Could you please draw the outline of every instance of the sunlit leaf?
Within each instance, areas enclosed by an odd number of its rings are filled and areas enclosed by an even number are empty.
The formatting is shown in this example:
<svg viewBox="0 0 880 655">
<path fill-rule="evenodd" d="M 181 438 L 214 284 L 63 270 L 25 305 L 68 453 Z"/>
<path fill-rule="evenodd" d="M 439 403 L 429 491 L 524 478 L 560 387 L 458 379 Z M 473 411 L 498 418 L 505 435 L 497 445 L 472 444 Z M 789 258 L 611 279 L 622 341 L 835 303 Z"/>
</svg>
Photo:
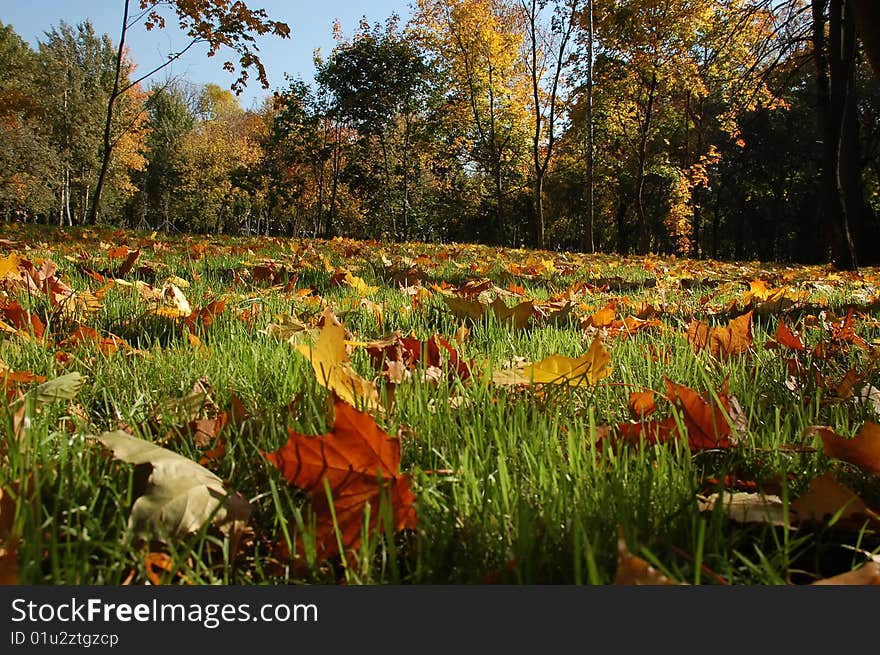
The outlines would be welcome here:
<svg viewBox="0 0 880 655">
<path fill-rule="evenodd" d="M 417 526 L 417 518 L 409 476 L 400 473 L 400 443 L 381 429 L 369 414 L 357 410 L 341 399 L 334 398 L 335 419 L 332 430 L 324 435 L 308 436 L 289 430 L 288 442 L 278 450 L 264 455 L 278 469 L 290 484 L 310 493 L 316 522 L 315 537 L 318 562 L 339 554 L 336 529 L 343 548 L 356 550 L 361 542 L 365 513 L 370 505 L 369 531 L 380 535 L 386 527 L 396 531 Z M 379 512 L 383 494 L 390 506 L 391 525 L 385 525 L 385 517 Z M 325 491 L 325 481 L 328 486 L 332 502 Z"/>
</svg>

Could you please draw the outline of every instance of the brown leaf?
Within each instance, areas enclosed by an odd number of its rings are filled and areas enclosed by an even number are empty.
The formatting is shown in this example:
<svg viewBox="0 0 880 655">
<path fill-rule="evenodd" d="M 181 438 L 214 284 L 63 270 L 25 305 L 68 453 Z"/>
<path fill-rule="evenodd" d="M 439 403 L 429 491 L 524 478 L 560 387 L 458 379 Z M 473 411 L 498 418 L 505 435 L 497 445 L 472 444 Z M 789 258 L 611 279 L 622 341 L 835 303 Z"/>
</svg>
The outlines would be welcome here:
<svg viewBox="0 0 880 655">
<path fill-rule="evenodd" d="M 873 562 L 867 562 L 854 570 L 828 578 L 818 580 L 810 584 L 813 585 L 869 585 L 871 586 L 880 585 L 880 564 Z"/>
<path fill-rule="evenodd" d="M 531 301 L 524 301 L 510 308 L 507 307 L 501 298 L 496 298 L 490 306 L 493 312 L 500 322 L 507 323 L 515 330 L 520 330 L 526 327 L 529 320 L 535 313 L 534 306 Z"/>
<path fill-rule="evenodd" d="M 689 324 L 686 334 L 686 339 L 691 345 L 696 353 L 707 346 L 712 328 L 708 323 L 702 321 L 694 320 Z"/>
<path fill-rule="evenodd" d="M 800 337 L 789 328 L 785 321 L 781 319 L 774 334 L 774 339 L 776 343 L 787 347 L 797 351 L 805 351 L 806 348 Z"/>
<path fill-rule="evenodd" d="M 709 341 L 709 349 L 712 356 L 719 360 L 748 352 L 753 344 L 752 335 L 752 311 L 730 321 L 726 327 L 713 329 L 710 334 Z"/>
<path fill-rule="evenodd" d="M 730 401 L 725 391 L 717 392 L 718 401 L 709 396 L 705 398 L 692 389 L 665 378 L 668 400 L 678 408 L 687 434 L 688 445 L 693 450 L 728 448 L 733 445 L 733 433 L 727 418 L 731 410 Z M 644 440 L 646 445 L 665 443 L 684 438 L 674 416 L 670 416 L 665 419 L 632 423 L 619 423 L 616 427 L 616 434 L 622 441 L 635 445 Z"/>
<path fill-rule="evenodd" d="M 666 378 L 667 395 L 681 410 L 683 420 L 688 430 L 688 440 L 692 449 L 716 448 L 729 448 L 732 444 L 730 438 L 732 431 L 727 419 L 730 413 L 729 399 L 725 393 L 717 393 L 719 402 L 712 399 L 708 401 L 690 388 L 677 384 Z"/>
<path fill-rule="evenodd" d="M 335 420 L 331 432 L 318 436 L 307 436 L 290 430 L 288 442 L 275 452 L 263 454 L 282 474 L 289 483 L 310 493 L 316 521 L 315 537 L 318 562 L 334 557 L 339 553 L 333 517 L 335 516 L 344 550 L 355 550 L 360 546 L 362 529 L 367 505 L 371 506 L 369 529 L 375 534 L 381 534 L 386 526 L 396 531 L 417 526 L 417 517 L 409 476 L 399 473 L 400 457 L 400 442 L 383 431 L 369 414 L 357 410 L 334 395 Z M 380 498 L 387 493 L 391 504 L 392 527 L 384 525 L 385 516 L 380 516 Z M 325 481 L 332 496 L 332 508 L 325 492 Z"/>
<path fill-rule="evenodd" d="M 811 430 L 817 432 L 822 440 L 825 455 L 851 463 L 871 473 L 880 474 L 880 425 L 872 422 L 866 422 L 853 439 L 839 436 L 830 427 L 822 426 L 816 427 Z"/>
<path fill-rule="evenodd" d="M 19 584 L 18 575 L 18 562 L 17 549 L 19 540 L 13 529 L 16 506 L 16 502 L 7 489 L 0 487 L 0 585 L 14 585 Z"/>
<path fill-rule="evenodd" d="M 790 508 L 798 522 L 814 522 L 825 523 L 840 511 L 838 525 L 857 528 L 867 520 L 872 520 L 875 524 L 880 525 L 880 516 L 866 505 L 852 490 L 835 480 L 829 472 L 812 480 L 808 491 L 790 503 Z"/>
<path fill-rule="evenodd" d="M 124 260 L 117 271 L 115 277 L 124 278 L 132 269 L 140 254 L 140 250 L 132 250 L 126 254 Z"/>
<path fill-rule="evenodd" d="M 0 309 L 7 322 L 21 333 L 28 334 L 32 333 L 36 339 L 42 339 L 45 332 L 45 325 L 35 313 L 25 311 L 17 301 L 12 301 L 8 304 L 0 305 Z"/>
<path fill-rule="evenodd" d="M 129 344 L 122 338 L 112 334 L 106 336 L 102 336 L 93 328 L 79 324 L 67 339 L 60 344 L 65 347 L 77 346 L 83 344 L 90 344 L 106 356 L 114 353 L 121 349 L 128 351 L 132 350 Z"/>
<path fill-rule="evenodd" d="M 644 391 L 642 392 L 631 392 L 629 396 L 629 401 L 628 406 L 631 413 L 635 418 L 641 418 L 653 414 L 657 409 L 654 398 L 655 395 L 653 391 Z"/>
<path fill-rule="evenodd" d="M 683 584 L 668 577 L 659 572 L 647 561 L 631 553 L 624 538 L 622 529 L 618 528 L 618 560 L 617 569 L 613 583 L 615 585 L 636 585 L 643 586 L 647 585 L 654 586 L 681 585 Z"/>
<path fill-rule="evenodd" d="M 727 327 L 713 327 L 705 322 L 694 320 L 689 324 L 685 337 L 696 353 L 708 347 L 711 355 L 716 359 L 725 359 L 733 356 L 747 353 L 753 344 L 752 335 L 752 319 L 753 311 L 749 312 L 728 322 Z"/>
</svg>

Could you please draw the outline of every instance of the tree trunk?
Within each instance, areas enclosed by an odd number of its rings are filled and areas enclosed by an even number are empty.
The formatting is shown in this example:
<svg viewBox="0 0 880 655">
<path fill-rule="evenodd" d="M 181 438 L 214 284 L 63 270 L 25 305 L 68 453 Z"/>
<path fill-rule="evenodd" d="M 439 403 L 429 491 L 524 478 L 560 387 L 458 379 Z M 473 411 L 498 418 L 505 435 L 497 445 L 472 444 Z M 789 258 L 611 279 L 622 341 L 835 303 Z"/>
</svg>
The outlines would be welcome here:
<svg viewBox="0 0 880 655">
<path fill-rule="evenodd" d="M 588 0 L 586 9 L 588 14 L 587 47 L 588 58 L 587 77 L 586 112 L 587 134 L 587 200 L 585 232 L 583 238 L 583 250 L 590 253 L 595 252 L 594 222 L 595 218 L 594 211 L 594 140 L 593 117 L 593 49 L 594 30 L 593 17 L 593 0 Z"/>
<path fill-rule="evenodd" d="M 848 98 L 852 93 L 852 62 L 847 63 L 847 56 L 854 56 L 854 28 L 851 18 L 844 20 L 844 0 L 812 0 L 814 58 L 816 67 L 818 119 L 823 139 L 822 146 L 821 178 L 823 194 L 825 223 L 830 237 L 831 257 L 835 266 L 844 270 L 855 270 L 858 264 L 850 223 L 848 200 L 853 191 L 844 192 L 851 184 L 859 185 L 859 181 L 851 179 L 851 171 L 841 169 L 842 146 L 846 142 L 843 129 L 856 127 L 845 121 Z M 825 35 L 826 21 L 824 11 L 828 5 L 828 39 Z"/>
<path fill-rule="evenodd" d="M 630 200 L 622 181 L 618 187 L 618 202 L 615 215 L 618 239 L 617 250 L 619 254 L 629 254 L 629 230 L 626 224 L 626 217 L 629 201 Z"/>
<path fill-rule="evenodd" d="M 640 254 L 646 253 L 648 249 L 648 237 L 647 220 L 644 206 L 643 195 L 645 179 L 647 142 L 651 124 L 654 100 L 657 83 L 656 72 L 652 72 L 648 93 L 646 112 L 638 147 L 638 167 L 636 197 L 636 204 L 638 217 L 637 226 L 637 246 Z"/>
<path fill-rule="evenodd" d="M 545 174 L 545 170 L 539 170 L 536 175 L 535 192 L 536 231 L 537 245 L 538 249 L 544 249 L 546 245 L 545 240 L 545 227 L 543 201 L 543 190 Z"/>
<path fill-rule="evenodd" d="M 115 103 L 120 94 L 120 83 L 125 47 L 125 40 L 128 24 L 130 0 L 124 0 L 124 7 L 122 25 L 115 66 L 115 74 L 113 88 L 108 100 L 103 137 L 103 145 L 101 165 L 90 209 L 89 209 L 87 222 L 92 225 L 97 223 L 100 201 L 109 168 L 113 145 L 111 140 L 113 119 Z"/>
</svg>

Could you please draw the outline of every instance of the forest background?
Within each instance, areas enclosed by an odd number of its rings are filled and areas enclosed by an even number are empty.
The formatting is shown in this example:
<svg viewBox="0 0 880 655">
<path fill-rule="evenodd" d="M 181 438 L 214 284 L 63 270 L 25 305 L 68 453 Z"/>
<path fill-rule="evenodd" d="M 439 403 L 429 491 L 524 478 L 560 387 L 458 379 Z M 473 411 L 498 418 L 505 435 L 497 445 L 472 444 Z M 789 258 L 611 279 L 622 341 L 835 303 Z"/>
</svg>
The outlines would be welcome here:
<svg viewBox="0 0 880 655">
<path fill-rule="evenodd" d="M 314 80 L 289 77 L 253 110 L 239 104 L 240 77 L 230 89 L 157 74 L 146 77 L 115 36 L 98 34 L 89 22 L 53 25 L 33 48 L 8 25 L 0 26 L 0 214 L 7 220 L 73 225 L 97 223 L 151 230 L 232 234 L 371 238 L 398 241 L 469 242 L 590 252 L 657 253 L 697 257 L 834 263 L 843 269 L 877 262 L 880 237 L 880 79 L 862 52 L 868 2 L 836 0 L 623 0 L 418 0 L 405 24 L 394 14 L 376 23 L 364 18 L 352 35 L 334 25 L 335 47 L 325 56 L 316 53 Z M 108 139 L 104 127 L 111 97 L 115 104 Z M 95 194 L 104 161 L 108 164 L 101 194 Z"/>
</svg>

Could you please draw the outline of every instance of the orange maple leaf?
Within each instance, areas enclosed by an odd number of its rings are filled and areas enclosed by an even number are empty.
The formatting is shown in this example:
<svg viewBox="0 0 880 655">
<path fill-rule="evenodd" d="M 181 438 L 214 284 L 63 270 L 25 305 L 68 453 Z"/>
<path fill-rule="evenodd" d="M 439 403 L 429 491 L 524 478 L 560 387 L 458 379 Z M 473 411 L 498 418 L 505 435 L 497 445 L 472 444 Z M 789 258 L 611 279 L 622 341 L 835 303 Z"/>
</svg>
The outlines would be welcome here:
<svg viewBox="0 0 880 655">
<path fill-rule="evenodd" d="M 867 421 L 852 439 L 839 436 L 831 428 L 822 426 L 813 429 L 821 436 L 824 452 L 828 456 L 854 464 L 865 470 L 873 473 L 880 474 L 880 424 Z"/>
<path fill-rule="evenodd" d="M 393 530 L 414 529 L 418 523 L 409 476 L 398 472 L 400 461 L 400 442 L 383 431 L 369 414 L 359 411 L 334 395 L 335 420 L 332 430 L 325 435 L 307 436 L 290 430 L 288 442 L 275 452 L 263 454 L 282 474 L 289 483 L 310 493 L 315 520 L 315 543 L 318 563 L 339 555 L 338 541 L 347 552 L 356 551 L 360 545 L 366 509 L 370 505 L 369 531 L 373 534 L 381 534 L 388 526 L 383 522 L 391 515 Z M 391 502 L 391 512 L 385 516 L 379 509 L 383 494 Z M 298 538 L 297 550 L 303 552 L 302 538 Z M 329 488 L 332 504 L 325 490 L 325 481 Z M 337 543 L 336 526 L 340 534 Z"/>
<path fill-rule="evenodd" d="M 778 344 L 792 349 L 798 351 L 805 351 L 806 348 L 800 336 L 793 332 L 783 319 L 781 319 L 774 334 L 774 341 Z"/>
<path fill-rule="evenodd" d="M 717 393 L 718 401 L 704 397 L 688 387 L 673 382 L 665 377 L 668 400 L 678 408 L 682 422 L 686 430 L 686 435 L 682 434 L 674 415 L 661 420 L 617 424 L 617 433 L 624 441 L 635 444 L 644 438 L 646 444 L 671 442 L 679 438 L 686 439 L 691 450 L 730 448 L 733 444 L 731 438 L 733 431 L 730 423 L 727 418 L 730 414 L 730 401 L 725 389 Z"/>
<path fill-rule="evenodd" d="M 42 339 L 45 332 L 45 325 L 35 313 L 25 311 L 17 301 L 14 300 L 7 304 L 0 305 L 0 310 L 7 321 L 22 334 L 30 334 L 31 332 L 36 339 Z"/>
<path fill-rule="evenodd" d="M 712 327 L 707 323 L 695 320 L 691 322 L 687 329 L 686 338 L 696 353 L 708 346 L 711 356 L 717 359 L 723 359 L 748 352 L 753 344 L 752 333 L 752 319 L 753 311 L 749 312 L 729 321 L 726 327 Z"/>
</svg>

